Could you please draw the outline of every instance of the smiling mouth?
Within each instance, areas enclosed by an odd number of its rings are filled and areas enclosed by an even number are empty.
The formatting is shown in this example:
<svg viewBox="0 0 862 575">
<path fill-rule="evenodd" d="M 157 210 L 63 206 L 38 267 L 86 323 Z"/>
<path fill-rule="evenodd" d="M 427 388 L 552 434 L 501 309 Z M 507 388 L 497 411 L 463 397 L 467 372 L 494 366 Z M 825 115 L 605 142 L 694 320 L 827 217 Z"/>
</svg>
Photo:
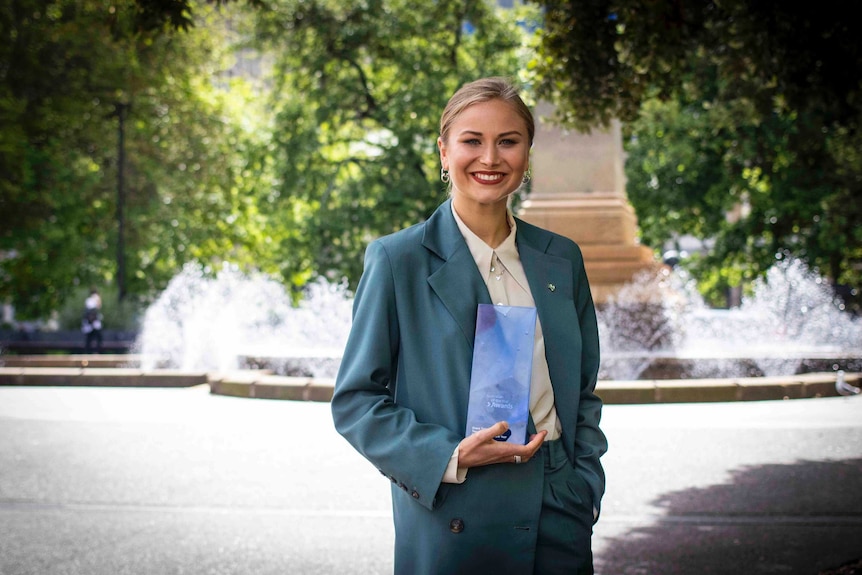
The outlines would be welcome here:
<svg viewBox="0 0 862 575">
<path fill-rule="evenodd" d="M 497 172 L 490 173 L 484 172 L 474 172 L 472 174 L 475 179 L 483 183 L 496 183 L 500 181 L 504 178 L 504 174 Z"/>
</svg>

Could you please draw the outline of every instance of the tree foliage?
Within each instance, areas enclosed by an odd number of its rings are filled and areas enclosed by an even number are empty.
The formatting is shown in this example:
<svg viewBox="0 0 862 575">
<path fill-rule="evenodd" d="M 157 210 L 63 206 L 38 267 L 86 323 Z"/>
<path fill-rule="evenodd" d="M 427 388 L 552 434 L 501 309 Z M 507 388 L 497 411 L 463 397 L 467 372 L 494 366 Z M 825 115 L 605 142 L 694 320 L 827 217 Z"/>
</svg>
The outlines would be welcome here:
<svg viewBox="0 0 862 575">
<path fill-rule="evenodd" d="M 273 0 L 266 2 L 252 1 L 255 24 L 248 32 L 248 45 L 262 55 L 271 134 L 259 152 L 259 162 L 274 179 L 259 187 L 254 202 L 260 220 L 258 267 L 280 275 L 288 286 L 300 288 L 319 275 L 354 287 L 361 275 L 363 252 L 369 240 L 424 220 L 446 196 L 440 180 L 436 146 L 438 117 L 451 93 L 468 80 L 495 74 L 518 77 L 526 59 L 525 44 L 538 13 L 535 8 L 500 9 L 493 1 L 440 0 L 421 9 L 408 0 Z M 160 12 L 160 0 L 137 0 L 144 10 Z M 180 12 L 191 13 L 194 5 L 188 2 Z"/>
<path fill-rule="evenodd" d="M 226 251 L 251 260 L 245 239 L 253 225 L 232 227 L 231 222 L 249 215 L 243 171 L 248 156 L 240 153 L 253 139 L 243 132 L 242 113 L 236 93 L 220 90 L 213 80 L 227 65 L 224 41 L 216 34 L 226 26 L 199 27 L 194 34 L 179 34 L 169 29 L 146 32 L 137 30 L 137 6 L 131 2 L 17 0 L 0 11 L 0 172 L 0 298 L 13 304 L 20 318 L 44 317 L 81 285 L 117 284 L 118 109 L 125 110 L 125 206 L 127 226 L 125 240 L 128 292 L 142 296 L 163 285 L 186 260 L 217 258 Z M 198 17 L 216 19 L 216 14 L 203 7 Z"/>
<path fill-rule="evenodd" d="M 409 0 L 329 1 L 274 0 L 258 13 L 256 36 L 265 51 L 274 55 L 272 105 L 275 112 L 273 144 L 278 182 L 271 204 L 273 238 L 282 260 L 282 274 L 300 284 L 310 275 L 319 274 L 336 281 L 347 279 L 353 286 L 360 276 L 365 245 L 373 238 L 424 220 L 446 196 L 440 178 L 436 147 L 437 123 L 448 96 L 465 81 L 492 74 L 518 76 L 524 32 L 517 23 L 524 13 L 502 11 L 489 2 L 438 1 L 419 10 Z"/>
<path fill-rule="evenodd" d="M 700 269 L 703 276 L 711 275 L 717 284 L 732 285 L 769 267 L 778 253 L 799 256 L 838 283 L 862 285 L 862 228 L 855 224 L 862 215 L 862 164 L 858 155 L 862 96 L 862 43 L 840 3 L 794 4 L 748 0 L 653 2 L 590 0 L 576 1 L 540 1 L 546 12 L 540 50 L 534 63 L 540 96 L 558 103 L 558 120 L 585 130 L 619 117 L 626 125 L 628 194 L 637 212 L 645 243 L 658 246 L 676 234 L 690 233 L 716 241 Z"/>
<path fill-rule="evenodd" d="M 225 262 L 283 276 L 285 283 L 300 288 L 316 275 L 356 284 L 362 265 L 362 253 L 367 240 L 424 219 L 444 197 L 436 151 L 437 119 L 447 98 L 462 82 L 487 74 L 518 75 L 524 32 L 518 21 L 531 10 L 501 11 L 491 2 L 439 1 L 421 11 L 405 0 L 197 2 L 182 0 L 17 0 L 0 11 L 0 300 L 14 304 L 19 318 L 43 317 L 80 295 L 83 286 L 95 285 L 116 293 L 120 280 L 133 298 L 154 296 L 185 263 L 193 261 L 215 269 Z M 124 142 L 125 278 L 117 277 L 120 133 Z M 248 67 L 230 67 L 236 59 Z"/>
</svg>

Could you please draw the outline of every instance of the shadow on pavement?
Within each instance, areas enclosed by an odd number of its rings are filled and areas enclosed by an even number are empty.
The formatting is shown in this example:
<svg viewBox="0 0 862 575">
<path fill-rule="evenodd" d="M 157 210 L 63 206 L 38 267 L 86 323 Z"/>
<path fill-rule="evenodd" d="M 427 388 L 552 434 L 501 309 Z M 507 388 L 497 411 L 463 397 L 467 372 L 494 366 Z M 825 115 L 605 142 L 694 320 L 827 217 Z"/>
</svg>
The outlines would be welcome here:
<svg viewBox="0 0 862 575">
<path fill-rule="evenodd" d="M 773 573 L 792 575 L 856 575 L 862 572 L 853 567 L 862 564 L 862 459 L 829 461 L 801 461 L 791 464 L 774 464 L 742 467 L 734 471 L 729 482 L 664 494 L 652 503 L 665 510 L 665 514 L 650 525 L 631 529 L 621 536 L 609 538 L 601 560 L 596 562 L 597 572 L 603 575 L 655 575 L 696 574 L 749 575 Z"/>
</svg>

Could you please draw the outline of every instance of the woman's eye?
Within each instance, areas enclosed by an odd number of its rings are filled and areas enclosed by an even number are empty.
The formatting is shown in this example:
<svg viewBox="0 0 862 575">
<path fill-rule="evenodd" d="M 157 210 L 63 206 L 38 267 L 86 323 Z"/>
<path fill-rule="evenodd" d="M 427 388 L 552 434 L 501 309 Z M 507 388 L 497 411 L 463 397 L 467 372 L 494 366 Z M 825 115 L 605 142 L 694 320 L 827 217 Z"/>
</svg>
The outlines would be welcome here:
<svg viewBox="0 0 862 575">
<path fill-rule="evenodd" d="M 504 139 L 500 141 L 500 144 L 504 146 L 512 146 L 517 144 L 517 141 L 510 139 Z"/>
<path fill-rule="evenodd" d="M 480 143 L 480 141 L 479 140 L 475 138 L 470 138 L 472 139 L 465 140 L 464 143 L 472 146 L 473 145 L 479 145 Z"/>
</svg>

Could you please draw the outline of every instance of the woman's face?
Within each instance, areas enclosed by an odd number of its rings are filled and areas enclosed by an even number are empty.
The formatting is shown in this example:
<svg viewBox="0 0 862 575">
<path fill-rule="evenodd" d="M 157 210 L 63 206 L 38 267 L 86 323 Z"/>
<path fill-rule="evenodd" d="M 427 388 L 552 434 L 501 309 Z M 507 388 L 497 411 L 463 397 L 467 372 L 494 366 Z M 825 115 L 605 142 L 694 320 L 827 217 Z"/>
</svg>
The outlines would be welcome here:
<svg viewBox="0 0 862 575">
<path fill-rule="evenodd" d="M 509 196 L 521 185 L 523 176 L 529 165 L 529 139 L 526 123 L 510 104 L 502 100 L 496 99 L 471 105 L 462 112 L 452 124 L 446 142 L 438 139 L 442 167 L 450 172 L 453 198 L 457 200 L 486 204 L 505 203 Z"/>
</svg>

